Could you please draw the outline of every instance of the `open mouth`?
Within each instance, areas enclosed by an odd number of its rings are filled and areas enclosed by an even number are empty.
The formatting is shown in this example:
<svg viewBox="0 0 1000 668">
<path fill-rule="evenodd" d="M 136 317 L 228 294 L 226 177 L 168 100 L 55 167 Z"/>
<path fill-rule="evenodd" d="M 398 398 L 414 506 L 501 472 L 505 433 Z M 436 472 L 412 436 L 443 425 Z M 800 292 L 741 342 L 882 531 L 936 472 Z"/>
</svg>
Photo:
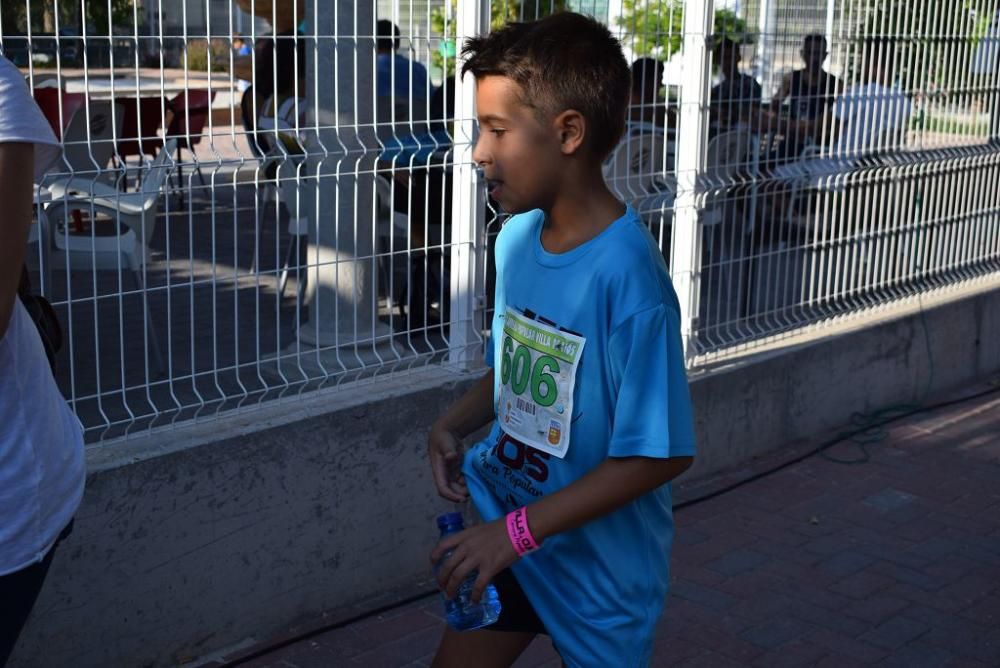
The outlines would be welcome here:
<svg viewBox="0 0 1000 668">
<path fill-rule="evenodd" d="M 487 192 L 491 198 L 496 199 L 502 191 L 503 182 L 495 179 L 487 179 L 486 182 Z"/>
</svg>

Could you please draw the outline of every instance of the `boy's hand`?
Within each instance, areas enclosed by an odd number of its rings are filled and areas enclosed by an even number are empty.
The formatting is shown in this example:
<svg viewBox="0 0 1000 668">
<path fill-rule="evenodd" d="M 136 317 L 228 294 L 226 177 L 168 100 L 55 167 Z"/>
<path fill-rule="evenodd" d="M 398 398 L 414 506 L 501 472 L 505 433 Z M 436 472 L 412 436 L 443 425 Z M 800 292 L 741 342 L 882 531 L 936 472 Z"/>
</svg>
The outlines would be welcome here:
<svg viewBox="0 0 1000 668">
<path fill-rule="evenodd" d="M 484 589 L 495 576 L 516 561 L 518 557 L 509 538 L 505 522 L 500 520 L 470 528 L 441 540 L 431 554 L 431 560 L 436 566 L 448 550 L 455 550 L 450 556 L 440 563 L 437 578 L 439 586 L 445 593 L 448 600 L 454 599 L 461 584 L 472 571 L 479 570 L 471 596 L 473 602 L 478 603 L 481 599 Z"/>
<path fill-rule="evenodd" d="M 435 426 L 431 430 L 428 439 L 428 452 L 435 485 L 440 496 L 449 501 L 458 502 L 464 501 L 469 497 L 464 477 L 461 473 L 462 459 L 462 441 L 449 430 Z"/>
</svg>

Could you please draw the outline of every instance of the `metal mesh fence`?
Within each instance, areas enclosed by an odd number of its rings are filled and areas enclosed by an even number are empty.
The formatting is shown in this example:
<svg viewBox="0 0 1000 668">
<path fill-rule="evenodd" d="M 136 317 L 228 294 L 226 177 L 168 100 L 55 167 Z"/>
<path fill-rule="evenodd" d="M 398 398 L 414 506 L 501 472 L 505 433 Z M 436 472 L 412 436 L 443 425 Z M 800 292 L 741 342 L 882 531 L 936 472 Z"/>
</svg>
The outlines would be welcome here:
<svg viewBox="0 0 1000 668">
<path fill-rule="evenodd" d="M 301 0 L 43 2 L 39 0 L 0 0 L 0 41 L 4 55 L 20 67 L 64 148 L 62 159 L 36 187 L 38 219 L 31 236 L 30 269 L 60 315 L 68 335 L 57 375 L 92 444 L 329 388 L 355 392 L 359 382 L 430 365 L 464 368 L 477 364 L 493 311 L 492 246 L 507 214 L 487 197 L 470 154 L 477 136 L 473 81 L 455 76 L 462 40 L 508 22 L 571 9 L 596 16 L 619 37 L 633 70 L 627 132 L 603 167 L 611 189 L 636 209 L 659 244 L 677 287 L 690 364 L 700 364 L 793 332 L 968 280 L 995 280 L 1000 251 L 1000 33 L 997 0 L 944 3 L 928 0 L 758 0 L 721 2 L 666 0 L 424 0 L 335 3 Z"/>
</svg>

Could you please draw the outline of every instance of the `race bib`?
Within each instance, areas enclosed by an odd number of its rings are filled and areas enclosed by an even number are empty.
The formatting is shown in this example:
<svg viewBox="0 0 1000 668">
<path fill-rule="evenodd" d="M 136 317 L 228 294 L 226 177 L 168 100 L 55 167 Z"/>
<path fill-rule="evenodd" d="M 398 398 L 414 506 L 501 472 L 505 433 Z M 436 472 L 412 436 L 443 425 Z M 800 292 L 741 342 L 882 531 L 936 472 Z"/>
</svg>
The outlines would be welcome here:
<svg viewBox="0 0 1000 668">
<path fill-rule="evenodd" d="M 527 318 L 507 307 L 502 332 L 495 357 L 499 362 L 499 383 L 497 413 L 503 430 L 512 437 L 526 444 L 560 458 L 567 454 L 570 441 L 574 390 L 577 371 L 585 342 L 584 338 Z"/>
</svg>

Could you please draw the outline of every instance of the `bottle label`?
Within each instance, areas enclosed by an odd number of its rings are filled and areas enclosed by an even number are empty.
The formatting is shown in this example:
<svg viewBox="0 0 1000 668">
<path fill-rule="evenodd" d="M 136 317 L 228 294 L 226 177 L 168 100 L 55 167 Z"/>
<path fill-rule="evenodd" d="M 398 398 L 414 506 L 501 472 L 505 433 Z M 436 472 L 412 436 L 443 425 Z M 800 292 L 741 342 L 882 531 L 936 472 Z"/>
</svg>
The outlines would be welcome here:
<svg viewBox="0 0 1000 668">
<path fill-rule="evenodd" d="M 569 449 L 574 390 L 577 371 L 586 339 L 525 317 L 508 307 L 505 313 L 503 331 L 497 346 L 495 358 L 500 361 L 500 371 L 497 412 L 502 429 L 512 437 L 532 447 L 563 459 Z"/>
</svg>

